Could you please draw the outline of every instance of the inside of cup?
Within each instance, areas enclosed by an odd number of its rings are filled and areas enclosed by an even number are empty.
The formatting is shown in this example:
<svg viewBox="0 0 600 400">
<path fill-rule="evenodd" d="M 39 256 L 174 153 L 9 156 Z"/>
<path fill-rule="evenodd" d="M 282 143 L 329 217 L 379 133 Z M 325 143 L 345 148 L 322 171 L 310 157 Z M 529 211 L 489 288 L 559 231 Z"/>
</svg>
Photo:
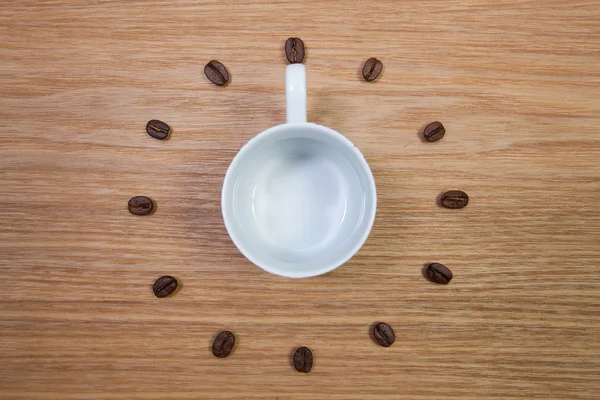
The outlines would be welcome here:
<svg viewBox="0 0 600 400">
<path fill-rule="evenodd" d="M 345 262 L 360 248 L 369 232 L 373 222 L 375 207 L 375 190 L 371 173 L 361 153 L 344 137 L 332 130 L 312 124 L 277 126 L 252 139 L 237 155 L 228 171 L 223 191 L 223 210 L 228 231 L 235 244 L 248 259 L 267 271 L 286 276 L 310 276 L 326 272 Z"/>
</svg>

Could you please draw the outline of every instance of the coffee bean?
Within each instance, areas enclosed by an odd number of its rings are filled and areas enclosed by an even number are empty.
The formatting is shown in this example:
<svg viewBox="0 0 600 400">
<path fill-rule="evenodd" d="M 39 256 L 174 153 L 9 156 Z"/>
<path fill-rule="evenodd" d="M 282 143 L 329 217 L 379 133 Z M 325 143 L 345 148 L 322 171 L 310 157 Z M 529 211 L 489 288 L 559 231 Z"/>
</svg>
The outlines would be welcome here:
<svg viewBox="0 0 600 400">
<path fill-rule="evenodd" d="M 290 63 L 302 63 L 305 55 L 305 50 L 303 41 L 299 38 L 295 37 L 290 37 L 292 38 L 288 38 L 285 44 L 285 49 L 286 57 Z"/>
<path fill-rule="evenodd" d="M 457 190 L 451 190 L 443 194 L 440 199 L 441 205 L 447 208 L 454 209 L 459 209 L 463 208 L 467 206 L 469 201 L 469 196 L 465 192 Z"/>
<path fill-rule="evenodd" d="M 232 332 L 226 331 L 221 331 L 216 337 L 213 343 L 212 348 L 212 352 L 215 357 L 222 358 L 229 356 L 232 351 L 235 344 L 235 337 Z"/>
<path fill-rule="evenodd" d="M 146 132 L 152 137 L 157 139 L 162 140 L 168 137 L 171 131 L 171 129 L 169 125 L 159 120 L 152 120 L 147 123 L 146 128 Z"/>
<path fill-rule="evenodd" d="M 137 215 L 146 215 L 152 212 L 154 207 L 153 202 L 151 199 L 145 196 L 137 196 L 132 198 L 128 202 L 128 208 L 130 213 Z"/>
<path fill-rule="evenodd" d="M 306 347 L 299 347 L 294 354 L 293 359 L 294 366 L 297 371 L 307 373 L 312 369 L 313 361 L 313 356 L 311 350 Z"/>
<path fill-rule="evenodd" d="M 374 326 L 373 331 L 373 336 L 378 344 L 384 347 L 389 347 L 394 343 L 395 339 L 395 334 L 392 328 L 388 324 L 384 323 L 379 323 Z"/>
<path fill-rule="evenodd" d="M 430 142 L 434 142 L 440 140 L 445 134 L 445 128 L 441 122 L 435 121 L 426 126 L 423 132 L 423 136 L 426 141 Z"/>
<path fill-rule="evenodd" d="M 229 74 L 227 70 L 224 65 L 220 61 L 213 60 L 206 64 L 204 69 L 204 73 L 211 82 L 219 86 L 226 84 L 229 80 Z"/>
<path fill-rule="evenodd" d="M 437 263 L 433 263 L 428 266 L 426 270 L 427 276 L 431 281 L 440 284 L 448 284 L 451 280 L 453 276 L 452 272 L 445 266 L 441 264 Z"/>
<path fill-rule="evenodd" d="M 364 79 L 369 82 L 374 80 L 380 75 L 382 71 L 383 65 L 381 61 L 373 57 L 367 60 L 364 65 L 362 70 L 362 74 Z"/>
<path fill-rule="evenodd" d="M 167 275 L 161 277 L 156 280 L 153 286 L 153 290 L 156 297 L 161 298 L 166 297 L 170 295 L 176 290 L 178 285 L 178 281 L 174 277 Z"/>
</svg>

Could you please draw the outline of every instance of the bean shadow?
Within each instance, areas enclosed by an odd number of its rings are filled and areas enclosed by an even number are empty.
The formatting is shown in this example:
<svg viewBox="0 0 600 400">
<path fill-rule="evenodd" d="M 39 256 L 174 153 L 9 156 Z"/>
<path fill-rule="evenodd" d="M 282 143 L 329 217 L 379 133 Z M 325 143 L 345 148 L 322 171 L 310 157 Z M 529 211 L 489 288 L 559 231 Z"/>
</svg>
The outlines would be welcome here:
<svg viewBox="0 0 600 400">
<path fill-rule="evenodd" d="M 444 194 L 445 193 L 447 192 L 443 191 L 436 196 L 435 202 L 437 206 L 443 208 L 441 201 L 442 198 Z"/>
<path fill-rule="evenodd" d="M 425 278 L 428 282 L 430 281 L 428 276 L 427 273 L 427 269 L 431 262 L 428 262 L 424 263 L 421 271 L 422 273 L 423 278 Z"/>
<path fill-rule="evenodd" d="M 369 326 L 369 330 L 368 334 L 371 340 L 375 343 L 377 343 L 377 342 L 374 335 L 374 331 L 375 327 L 382 321 L 375 321 Z"/>
<path fill-rule="evenodd" d="M 424 143 L 431 145 L 436 145 L 434 144 L 438 142 L 428 142 L 424 137 L 423 133 L 425 129 L 430 123 L 426 123 L 421 125 L 416 133 L 417 136 L 419 140 L 423 143 Z"/>
</svg>

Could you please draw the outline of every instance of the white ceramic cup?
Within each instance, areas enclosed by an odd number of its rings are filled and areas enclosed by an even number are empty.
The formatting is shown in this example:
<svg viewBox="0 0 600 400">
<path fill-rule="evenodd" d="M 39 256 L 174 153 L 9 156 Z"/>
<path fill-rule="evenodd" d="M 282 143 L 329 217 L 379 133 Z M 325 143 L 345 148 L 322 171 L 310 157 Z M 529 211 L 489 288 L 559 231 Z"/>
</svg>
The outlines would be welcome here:
<svg viewBox="0 0 600 400">
<path fill-rule="evenodd" d="M 376 215 L 376 189 L 372 172 L 360 151 L 345 137 L 332 129 L 306 121 L 306 84 L 304 64 L 291 64 L 286 68 L 287 123 L 267 129 L 250 140 L 235 156 L 225 176 L 222 192 L 222 210 L 225 226 L 232 240 L 242 254 L 253 263 L 264 270 L 281 276 L 297 278 L 314 276 L 326 273 L 347 262 L 363 245 L 370 233 Z"/>
</svg>

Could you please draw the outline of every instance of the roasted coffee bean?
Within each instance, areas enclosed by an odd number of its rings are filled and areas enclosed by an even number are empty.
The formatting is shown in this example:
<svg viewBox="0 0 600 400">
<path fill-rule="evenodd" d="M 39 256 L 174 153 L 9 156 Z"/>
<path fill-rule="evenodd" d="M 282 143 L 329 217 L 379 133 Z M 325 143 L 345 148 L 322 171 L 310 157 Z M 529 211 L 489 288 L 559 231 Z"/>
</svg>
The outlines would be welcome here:
<svg viewBox="0 0 600 400">
<path fill-rule="evenodd" d="M 159 120 L 152 120 L 147 123 L 146 128 L 146 132 L 152 137 L 157 139 L 162 140 L 168 137 L 171 132 L 171 129 L 169 125 Z"/>
<path fill-rule="evenodd" d="M 235 337 L 232 332 L 226 331 L 221 331 L 216 337 L 213 343 L 212 348 L 212 352 L 215 357 L 222 358 L 229 356 L 232 351 L 235 344 Z"/>
<path fill-rule="evenodd" d="M 367 60 L 364 65 L 362 70 L 362 74 L 364 79 L 369 82 L 374 80 L 380 75 L 382 71 L 383 65 L 381 61 L 373 57 Z"/>
<path fill-rule="evenodd" d="M 306 347 L 299 347 L 294 354 L 293 359 L 294 366 L 297 371 L 307 373 L 312 369 L 313 361 L 313 356 L 311 350 Z"/>
<path fill-rule="evenodd" d="M 373 330 L 373 334 L 374 338 L 378 344 L 384 347 L 389 347 L 394 343 L 395 339 L 395 334 L 392 328 L 388 324 L 384 323 L 379 323 L 374 326 Z"/>
<path fill-rule="evenodd" d="M 440 140 L 445 134 L 445 128 L 441 122 L 435 121 L 426 126 L 423 132 L 423 136 L 426 141 L 430 142 L 434 142 Z"/>
<path fill-rule="evenodd" d="M 225 85 L 229 80 L 229 74 L 227 70 L 224 65 L 220 61 L 213 60 L 206 64 L 204 69 L 204 73 L 211 82 L 219 86 Z"/>
<path fill-rule="evenodd" d="M 294 37 L 290 37 L 292 38 L 288 38 L 285 44 L 285 49 L 286 57 L 290 63 L 302 63 L 305 55 L 304 43 L 300 38 Z"/>
<path fill-rule="evenodd" d="M 467 206 L 469 201 L 469 196 L 465 192 L 457 190 L 451 190 L 443 194 L 440 199 L 441 205 L 447 208 L 454 209 L 459 209 L 463 208 Z"/>
<path fill-rule="evenodd" d="M 137 196 L 132 198 L 128 202 L 128 208 L 130 213 L 137 215 L 146 215 L 152 212 L 154 207 L 153 202 L 151 199 L 145 196 Z"/>
<path fill-rule="evenodd" d="M 178 285 L 178 281 L 174 277 L 167 275 L 161 277 L 156 280 L 153 286 L 153 290 L 156 297 L 161 298 L 166 297 L 170 295 L 176 290 Z"/>
<path fill-rule="evenodd" d="M 428 266 L 426 270 L 427 276 L 431 281 L 440 284 L 448 284 L 451 280 L 453 276 L 452 272 L 445 266 L 441 264 L 437 263 L 433 263 Z"/>
</svg>

